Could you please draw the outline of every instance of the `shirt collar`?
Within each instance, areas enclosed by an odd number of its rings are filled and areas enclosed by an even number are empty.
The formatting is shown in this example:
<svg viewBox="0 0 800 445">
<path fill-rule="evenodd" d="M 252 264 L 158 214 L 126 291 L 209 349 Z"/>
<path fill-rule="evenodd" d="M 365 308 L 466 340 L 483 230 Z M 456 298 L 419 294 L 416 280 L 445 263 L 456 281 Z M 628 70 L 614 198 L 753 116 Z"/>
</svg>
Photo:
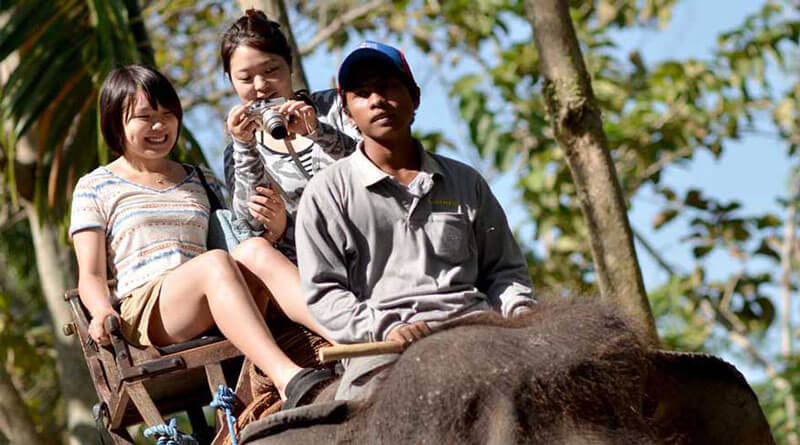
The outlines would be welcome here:
<svg viewBox="0 0 800 445">
<path fill-rule="evenodd" d="M 418 147 L 418 148 L 422 153 L 421 167 L 421 171 L 431 174 L 431 176 L 436 177 L 444 177 L 444 173 L 442 170 L 438 160 L 430 153 L 423 148 L 420 142 L 415 139 L 415 143 Z"/>
<path fill-rule="evenodd" d="M 364 142 L 362 139 L 358 144 L 353 156 L 354 173 L 359 179 L 364 187 L 369 187 L 387 178 L 391 178 L 391 175 L 383 171 L 374 164 L 367 156 L 364 152 Z M 437 160 L 429 153 L 424 149 L 419 141 L 414 139 L 415 147 L 421 151 L 421 163 L 420 172 L 429 174 L 434 177 L 444 175 Z"/>
</svg>

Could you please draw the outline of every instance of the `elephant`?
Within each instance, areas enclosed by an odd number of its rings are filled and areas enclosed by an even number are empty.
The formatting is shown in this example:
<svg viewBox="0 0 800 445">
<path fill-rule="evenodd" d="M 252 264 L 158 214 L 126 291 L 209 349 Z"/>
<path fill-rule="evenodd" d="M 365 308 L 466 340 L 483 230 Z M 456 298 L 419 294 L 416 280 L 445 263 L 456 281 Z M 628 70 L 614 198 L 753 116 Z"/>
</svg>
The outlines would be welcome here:
<svg viewBox="0 0 800 445">
<path fill-rule="evenodd" d="M 770 444 L 775 443 L 756 396 L 741 374 L 733 366 L 714 356 L 649 349 L 639 334 L 610 307 L 599 303 L 539 303 L 533 312 L 513 321 L 491 314 L 442 330 L 411 345 L 388 370 L 376 390 L 365 401 L 331 401 L 335 384 L 322 392 L 313 404 L 250 423 L 242 433 L 241 444 L 326 444 L 330 443 L 379 444 L 413 443 L 418 444 L 581 444 L 585 443 L 610 444 Z"/>
</svg>

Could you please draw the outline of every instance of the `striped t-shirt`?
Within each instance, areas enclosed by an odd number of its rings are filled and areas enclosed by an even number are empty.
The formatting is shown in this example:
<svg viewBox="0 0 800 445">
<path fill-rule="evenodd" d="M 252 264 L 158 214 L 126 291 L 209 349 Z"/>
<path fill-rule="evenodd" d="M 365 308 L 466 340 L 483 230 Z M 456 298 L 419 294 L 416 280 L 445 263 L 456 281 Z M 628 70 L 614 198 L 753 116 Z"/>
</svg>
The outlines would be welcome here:
<svg viewBox="0 0 800 445">
<path fill-rule="evenodd" d="M 194 171 L 178 184 L 163 190 L 159 190 L 129 181 L 115 174 L 102 165 L 78 180 L 73 196 L 70 227 L 69 232 L 71 236 L 80 231 L 90 229 L 105 231 L 107 259 L 110 276 L 119 280 L 113 293 L 115 298 L 122 298 L 132 291 L 206 251 L 209 212 L 210 208 L 206 192 Z M 220 196 L 219 186 L 209 171 L 203 170 L 209 184 Z"/>
</svg>

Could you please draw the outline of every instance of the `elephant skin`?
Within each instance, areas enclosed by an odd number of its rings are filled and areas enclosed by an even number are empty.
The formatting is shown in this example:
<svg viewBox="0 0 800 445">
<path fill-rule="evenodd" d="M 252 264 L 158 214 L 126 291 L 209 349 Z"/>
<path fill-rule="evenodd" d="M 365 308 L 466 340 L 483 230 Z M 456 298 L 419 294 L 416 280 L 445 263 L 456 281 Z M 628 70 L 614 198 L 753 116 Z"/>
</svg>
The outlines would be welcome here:
<svg viewBox="0 0 800 445">
<path fill-rule="evenodd" d="M 439 332 L 411 345 L 392 367 L 375 393 L 366 401 L 348 403 L 347 415 L 315 425 L 302 424 L 280 430 L 266 437 L 259 437 L 259 421 L 244 430 L 245 443 L 260 444 L 554 444 L 730 444 L 734 443 L 767 444 L 775 443 L 755 395 L 740 373 L 732 366 L 713 356 L 648 350 L 638 334 L 611 309 L 596 303 L 540 303 L 534 312 L 516 320 L 505 320 L 493 315 Z M 331 398 L 332 390 L 326 390 L 317 400 Z"/>
</svg>

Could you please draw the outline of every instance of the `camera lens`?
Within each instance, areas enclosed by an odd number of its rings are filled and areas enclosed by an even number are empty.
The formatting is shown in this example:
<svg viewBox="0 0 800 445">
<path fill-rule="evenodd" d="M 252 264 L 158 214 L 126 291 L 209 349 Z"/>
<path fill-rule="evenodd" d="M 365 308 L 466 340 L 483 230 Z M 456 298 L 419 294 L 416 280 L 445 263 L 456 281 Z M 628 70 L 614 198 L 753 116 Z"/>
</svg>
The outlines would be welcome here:
<svg viewBox="0 0 800 445">
<path fill-rule="evenodd" d="M 270 134 L 275 139 L 284 139 L 288 134 L 285 122 L 283 117 L 280 113 L 273 111 L 264 112 L 263 121 L 263 126 Z"/>
</svg>

